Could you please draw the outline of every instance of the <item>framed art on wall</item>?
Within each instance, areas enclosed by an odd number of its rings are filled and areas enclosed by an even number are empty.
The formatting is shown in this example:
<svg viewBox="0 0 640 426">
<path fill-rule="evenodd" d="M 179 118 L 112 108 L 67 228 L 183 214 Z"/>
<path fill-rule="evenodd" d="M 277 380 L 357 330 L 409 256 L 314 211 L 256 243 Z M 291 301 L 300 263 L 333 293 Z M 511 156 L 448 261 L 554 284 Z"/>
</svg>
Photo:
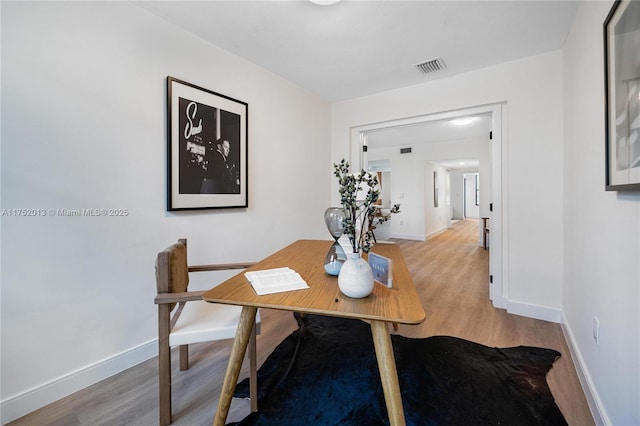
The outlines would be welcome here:
<svg viewBox="0 0 640 426">
<path fill-rule="evenodd" d="M 606 190 L 617 191 L 640 190 L 640 2 L 627 0 L 623 1 L 618 0 L 614 4 L 604 23 L 605 83 L 606 115 L 605 122 L 606 136 Z"/>
<path fill-rule="evenodd" d="M 437 171 L 433 171 L 434 191 L 434 207 L 438 207 L 439 201 L 438 179 L 438 175 Z"/>
<path fill-rule="evenodd" d="M 248 206 L 247 185 L 247 132 L 248 104 L 246 103 L 171 77 L 167 77 L 168 119 L 167 211 L 198 209 L 225 208 L 240 208 Z"/>
</svg>

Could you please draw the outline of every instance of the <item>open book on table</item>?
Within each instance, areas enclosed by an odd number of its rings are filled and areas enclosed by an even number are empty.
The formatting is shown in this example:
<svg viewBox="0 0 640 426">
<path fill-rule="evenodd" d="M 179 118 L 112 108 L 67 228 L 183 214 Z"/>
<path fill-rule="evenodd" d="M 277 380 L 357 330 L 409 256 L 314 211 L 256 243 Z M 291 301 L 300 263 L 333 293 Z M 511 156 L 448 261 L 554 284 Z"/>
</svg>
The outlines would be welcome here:
<svg viewBox="0 0 640 426">
<path fill-rule="evenodd" d="M 245 275 L 258 295 L 262 295 L 310 288 L 304 280 L 297 272 L 287 267 L 246 272 Z"/>
</svg>

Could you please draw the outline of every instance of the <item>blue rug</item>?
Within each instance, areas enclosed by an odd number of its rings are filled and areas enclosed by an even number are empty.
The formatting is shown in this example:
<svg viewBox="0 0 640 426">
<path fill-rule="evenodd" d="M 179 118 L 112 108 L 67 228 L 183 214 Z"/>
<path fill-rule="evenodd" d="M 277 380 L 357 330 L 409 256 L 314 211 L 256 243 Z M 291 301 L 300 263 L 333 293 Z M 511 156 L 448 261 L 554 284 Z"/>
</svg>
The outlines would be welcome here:
<svg viewBox="0 0 640 426">
<path fill-rule="evenodd" d="M 391 335 L 407 425 L 566 425 L 566 421 L 556 404 L 546 382 L 546 375 L 561 353 L 553 350 L 533 347 L 493 348 L 454 337 L 438 336 L 421 339 L 414 339 Z M 253 425 L 284 426 L 361 425 L 389 425 L 369 324 L 362 321 L 311 315 L 295 316 L 301 327 L 280 343 L 258 371 L 259 411 L 232 425 L 242 426 Z M 248 380 L 238 383 L 234 397 L 248 397 Z"/>
</svg>

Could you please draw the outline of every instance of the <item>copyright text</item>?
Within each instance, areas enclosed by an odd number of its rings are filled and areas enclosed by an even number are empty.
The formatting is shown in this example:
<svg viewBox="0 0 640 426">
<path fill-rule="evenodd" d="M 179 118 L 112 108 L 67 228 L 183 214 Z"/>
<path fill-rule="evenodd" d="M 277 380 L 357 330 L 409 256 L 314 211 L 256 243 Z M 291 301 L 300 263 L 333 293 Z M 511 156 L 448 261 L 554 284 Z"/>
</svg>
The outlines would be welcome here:
<svg viewBox="0 0 640 426">
<path fill-rule="evenodd" d="M 1 213 L 2 217 L 43 217 L 47 216 L 52 217 L 121 217 L 129 215 L 129 209 L 123 208 L 81 208 L 77 209 L 55 208 L 11 208 L 7 209 L 2 209 Z"/>
</svg>

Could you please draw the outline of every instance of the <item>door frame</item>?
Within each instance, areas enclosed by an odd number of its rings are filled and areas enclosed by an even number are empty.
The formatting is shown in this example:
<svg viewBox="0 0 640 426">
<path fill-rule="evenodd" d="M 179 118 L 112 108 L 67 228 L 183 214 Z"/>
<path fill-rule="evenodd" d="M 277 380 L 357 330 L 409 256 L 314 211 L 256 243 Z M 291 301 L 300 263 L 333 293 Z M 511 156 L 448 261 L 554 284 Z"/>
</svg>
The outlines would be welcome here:
<svg viewBox="0 0 640 426">
<path fill-rule="evenodd" d="M 350 160 L 353 170 L 359 170 L 365 167 L 366 161 L 366 151 L 363 147 L 367 144 L 367 133 L 372 131 L 395 127 L 441 120 L 448 120 L 471 115 L 490 114 L 492 121 L 492 134 L 490 147 L 492 186 L 491 202 L 492 210 L 488 213 L 491 221 L 491 237 L 489 241 L 489 297 L 495 307 L 506 308 L 508 299 L 508 229 L 507 146 L 507 135 L 506 128 L 507 106 L 506 102 L 497 103 L 459 109 L 379 122 L 375 123 L 352 127 L 350 134 Z"/>
</svg>

